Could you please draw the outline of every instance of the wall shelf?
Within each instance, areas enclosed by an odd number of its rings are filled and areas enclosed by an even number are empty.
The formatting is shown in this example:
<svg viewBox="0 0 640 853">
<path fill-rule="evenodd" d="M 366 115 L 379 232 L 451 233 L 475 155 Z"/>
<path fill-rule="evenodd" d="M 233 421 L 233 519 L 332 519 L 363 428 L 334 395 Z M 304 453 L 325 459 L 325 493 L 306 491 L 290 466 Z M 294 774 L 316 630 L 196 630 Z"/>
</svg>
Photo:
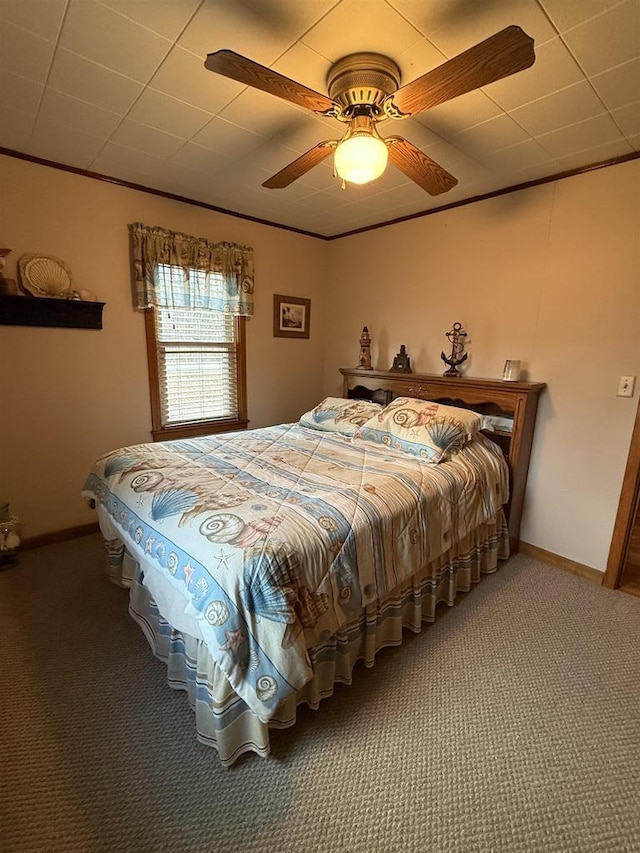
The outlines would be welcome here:
<svg viewBox="0 0 640 853">
<path fill-rule="evenodd" d="M 40 297 L 0 295 L 0 325 L 27 326 L 88 329 L 102 329 L 102 310 L 105 303 Z"/>
</svg>

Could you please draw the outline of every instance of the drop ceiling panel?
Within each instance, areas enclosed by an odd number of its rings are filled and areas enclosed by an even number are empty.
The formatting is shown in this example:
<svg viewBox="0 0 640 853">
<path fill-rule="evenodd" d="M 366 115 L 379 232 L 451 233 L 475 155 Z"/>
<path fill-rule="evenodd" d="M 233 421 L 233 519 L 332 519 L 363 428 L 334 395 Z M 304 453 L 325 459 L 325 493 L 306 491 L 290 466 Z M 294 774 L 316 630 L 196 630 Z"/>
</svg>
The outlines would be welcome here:
<svg viewBox="0 0 640 853">
<path fill-rule="evenodd" d="M 199 0 L 160 0 L 160 2 L 140 2 L 140 0 L 100 0 L 103 4 L 127 18 L 164 37 L 173 41 L 180 35 L 200 5 Z"/>
<path fill-rule="evenodd" d="M 93 160 L 103 143 L 101 138 L 71 128 L 62 124 L 38 120 L 36 123 L 28 144 L 28 153 L 68 165 L 72 165 L 81 168 L 87 168 Z"/>
<path fill-rule="evenodd" d="M 150 81 L 150 86 L 154 89 L 212 114 L 216 114 L 221 110 L 243 91 L 245 87 L 238 83 L 208 72 L 204 68 L 204 58 L 175 46 Z"/>
<path fill-rule="evenodd" d="M 590 81 L 608 109 L 614 109 L 640 100 L 640 59 L 636 58 L 601 74 L 594 76 Z"/>
<path fill-rule="evenodd" d="M 47 88 L 42 99 L 38 116 L 38 121 L 62 125 L 67 128 L 100 137 L 109 137 L 116 129 L 122 120 L 121 116 L 94 105 L 49 88 Z"/>
<path fill-rule="evenodd" d="M 450 4 L 452 12 L 447 17 L 445 25 L 433 31 L 429 30 L 428 39 L 439 49 L 449 57 L 459 54 L 508 26 L 516 24 L 535 40 L 536 44 L 541 44 L 555 37 L 556 32 L 541 8 L 528 0 L 511 0 L 511 2 L 457 3 Z"/>
<path fill-rule="evenodd" d="M 636 0 L 627 0 L 604 13 L 565 33 L 563 38 L 584 71 L 589 75 L 596 75 L 622 63 L 636 58 L 640 47 L 640 3 Z"/>
<path fill-rule="evenodd" d="M 511 112 L 511 116 L 515 122 L 533 137 L 600 115 L 606 111 L 602 101 L 594 91 L 592 86 L 586 81 L 582 81 L 522 107 L 516 109 Z"/>
<path fill-rule="evenodd" d="M 66 5 L 66 0 L 3 0 L 0 4 L 0 24 L 7 22 L 52 42 L 56 40 L 62 23 Z"/>
<path fill-rule="evenodd" d="M 149 155 L 160 158 L 170 158 L 184 143 L 185 139 L 164 132 L 126 118 L 111 136 L 111 140 L 116 143 L 142 152 Z"/>
<path fill-rule="evenodd" d="M 172 47 L 171 41 L 122 16 L 112 9 L 92 0 L 76 0 L 70 2 L 60 38 L 60 45 L 90 60 L 135 80 L 146 83 Z"/>
<path fill-rule="evenodd" d="M 538 136 L 538 142 L 554 157 L 569 157 L 571 153 L 622 140 L 622 135 L 612 118 L 608 115 L 602 115 Z"/>
<path fill-rule="evenodd" d="M 48 81 L 48 86 L 55 90 L 119 114 L 123 116 L 127 113 L 143 90 L 145 85 L 88 60 L 63 48 L 58 48 L 55 54 Z"/>
<path fill-rule="evenodd" d="M 569 52 L 562 40 L 558 37 L 535 47 L 536 61 L 533 66 L 515 75 L 492 83 L 484 89 L 488 96 L 505 110 L 510 110 L 550 94 L 582 80 L 584 76 L 575 60 Z"/>
<path fill-rule="evenodd" d="M 0 5 L 0 147 L 118 178 L 321 235 L 332 235 L 416 213 L 631 153 L 639 148 L 640 133 L 640 0 L 428 0 L 143 0 L 1 0 Z M 334 60 L 359 50 L 381 52 L 397 61 L 404 85 L 510 24 L 518 24 L 535 39 L 536 62 L 533 67 L 405 120 L 380 122 L 381 136 L 403 135 L 458 179 L 458 184 L 447 194 L 431 197 L 390 164 L 380 180 L 342 191 L 330 157 L 283 190 L 266 190 L 261 183 L 322 140 L 340 139 L 347 125 L 205 70 L 206 53 L 229 48 L 317 91 L 326 92 L 326 76 Z"/>
<path fill-rule="evenodd" d="M 185 138 L 190 138 L 199 131 L 213 118 L 212 114 L 197 108 L 150 88 L 146 88 L 129 112 L 128 117 L 136 121 L 169 133 L 176 133 L 176 128 L 180 128 L 179 135 Z"/>
<path fill-rule="evenodd" d="M 333 62 L 350 53 L 365 51 L 384 53 L 393 45 L 393 53 L 401 53 L 423 39 L 420 32 L 404 18 L 396 13 L 384 0 L 342 0 L 333 11 L 306 33 L 302 40 L 305 44 Z"/>
<path fill-rule="evenodd" d="M 541 0 L 541 5 L 549 16 L 559 32 L 564 32 L 572 28 L 600 15 L 608 9 L 620 4 L 621 0 L 579 0 L 579 2 L 567 2 L 567 0 Z"/>
<path fill-rule="evenodd" d="M 40 83 L 0 70 L 0 105 L 22 113 L 35 119 L 41 100 L 44 86 Z"/>
<path fill-rule="evenodd" d="M 234 124 L 220 117 L 215 117 L 199 132 L 193 136 L 191 141 L 199 145 L 224 154 L 232 162 L 248 158 L 251 153 L 265 143 L 265 137 Z"/>
<path fill-rule="evenodd" d="M 0 26 L 0 69 L 5 70 L 38 83 L 45 83 L 55 48 L 55 44 L 42 38 L 33 32 L 24 30 L 4 21 Z"/>
</svg>

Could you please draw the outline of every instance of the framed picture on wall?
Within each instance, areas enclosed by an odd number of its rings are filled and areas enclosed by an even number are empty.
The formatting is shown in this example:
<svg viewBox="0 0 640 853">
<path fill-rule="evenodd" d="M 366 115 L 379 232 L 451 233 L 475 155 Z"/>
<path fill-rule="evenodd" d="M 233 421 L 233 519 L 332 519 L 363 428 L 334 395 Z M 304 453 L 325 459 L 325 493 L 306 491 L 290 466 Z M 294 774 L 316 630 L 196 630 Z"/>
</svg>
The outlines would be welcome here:
<svg viewBox="0 0 640 853">
<path fill-rule="evenodd" d="M 274 293 L 274 336 L 292 338 L 310 338 L 310 318 L 311 300 L 303 298 L 286 296 Z"/>
</svg>

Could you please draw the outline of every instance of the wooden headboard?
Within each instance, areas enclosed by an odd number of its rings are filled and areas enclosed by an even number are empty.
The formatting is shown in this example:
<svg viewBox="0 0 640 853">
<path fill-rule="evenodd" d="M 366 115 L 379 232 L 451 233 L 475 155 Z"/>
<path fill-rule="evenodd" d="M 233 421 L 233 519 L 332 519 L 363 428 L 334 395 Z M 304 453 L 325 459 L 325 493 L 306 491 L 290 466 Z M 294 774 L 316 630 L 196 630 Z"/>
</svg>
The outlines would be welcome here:
<svg viewBox="0 0 640 853">
<path fill-rule="evenodd" d="M 518 550 L 521 519 L 539 395 L 546 386 L 542 383 L 505 381 L 501 380 L 368 370 L 361 368 L 340 368 L 344 378 L 344 397 L 368 399 L 387 404 L 397 396 L 412 397 L 470 409 L 485 414 L 497 416 L 504 419 L 503 428 L 485 433 L 502 448 L 510 468 L 510 499 L 505 508 L 508 522 L 512 554 Z"/>
</svg>

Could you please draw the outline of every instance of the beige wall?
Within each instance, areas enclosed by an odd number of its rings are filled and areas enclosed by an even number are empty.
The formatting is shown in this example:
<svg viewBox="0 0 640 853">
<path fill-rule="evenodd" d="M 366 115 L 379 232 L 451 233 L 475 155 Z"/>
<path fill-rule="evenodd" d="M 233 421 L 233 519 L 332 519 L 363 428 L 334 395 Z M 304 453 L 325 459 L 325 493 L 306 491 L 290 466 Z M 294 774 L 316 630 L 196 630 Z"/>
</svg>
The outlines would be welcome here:
<svg viewBox="0 0 640 853">
<path fill-rule="evenodd" d="M 35 252 L 62 257 L 70 267 L 77 287 L 93 290 L 105 304 L 102 331 L 0 326 L 0 495 L 22 519 L 24 536 L 31 537 L 96 520 L 79 496 L 82 485 L 95 457 L 115 447 L 150 440 L 150 413 L 143 317 L 131 306 L 127 223 L 136 220 L 215 239 L 247 243 L 255 248 L 257 282 L 254 315 L 247 324 L 248 398 L 251 427 L 292 420 L 321 398 L 324 337 L 323 287 L 326 280 L 326 246 L 323 241 L 8 157 L 0 157 L 0 245 L 12 248 L 4 275 L 15 277 L 16 260 L 24 253 Z M 312 298 L 312 328 L 309 342 L 272 337 L 272 297 L 275 292 Z"/>
<path fill-rule="evenodd" d="M 500 377 L 505 358 L 520 358 L 530 378 L 548 383 L 539 414 L 522 529 L 523 540 L 602 571 L 605 566 L 638 398 L 615 397 L 619 374 L 640 375 L 640 338 L 638 334 L 640 249 L 640 162 L 632 162 L 329 243 L 11 158 L 0 157 L 0 244 L 13 248 L 6 274 L 11 275 L 21 253 L 38 252 L 59 255 L 70 265 L 77 286 L 94 290 L 105 303 L 103 331 L 0 327 L 0 493 L 22 518 L 26 537 L 61 529 L 94 520 L 78 494 L 93 459 L 113 447 L 149 440 L 150 420 L 143 318 L 131 308 L 126 223 L 137 220 L 208 237 L 250 243 L 256 251 L 256 315 L 248 323 L 248 390 L 251 427 L 292 420 L 326 394 L 341 393 L 339 367 L 358 363 L 360 329 L 367 323 L 373 337 L 374 366 L 388 369 L 401 343 L 406 344 L 415 371 L 442 373 L 440 353 L 449 344 L 443 334 L 458 320 L 468 329 L 468 375 Z M 312 334 L 309 342 L 272 338 L 272 296 L 275 291 L 313 299 Z"/>
<path fill-rule="evenodd" d="M 618 376 L 640 374 L 640 285 L 640 161 L 623 164 L 329 243 L 331 277 L 327 288 L 332 307 L 325 361 L 325 395 L 339 392 L 338 367 L 357 364 L 361 327 L 367 324 L 373 339 L 373 366 L 387 370 L 401 344 L 405 343 L 415 371 L 442 373 L 441 351 L 449 349 L 444 333 L 458 320 L 468 330 L 468 376 L 500 377 L 505 358 L 521 359 L 530 379 L 547 382 L 548 388 L 541 400 L 523 521 L 522 540 L 600 570 L 605 568 L 638 399 L 616 398 Z"/>
</svg>

